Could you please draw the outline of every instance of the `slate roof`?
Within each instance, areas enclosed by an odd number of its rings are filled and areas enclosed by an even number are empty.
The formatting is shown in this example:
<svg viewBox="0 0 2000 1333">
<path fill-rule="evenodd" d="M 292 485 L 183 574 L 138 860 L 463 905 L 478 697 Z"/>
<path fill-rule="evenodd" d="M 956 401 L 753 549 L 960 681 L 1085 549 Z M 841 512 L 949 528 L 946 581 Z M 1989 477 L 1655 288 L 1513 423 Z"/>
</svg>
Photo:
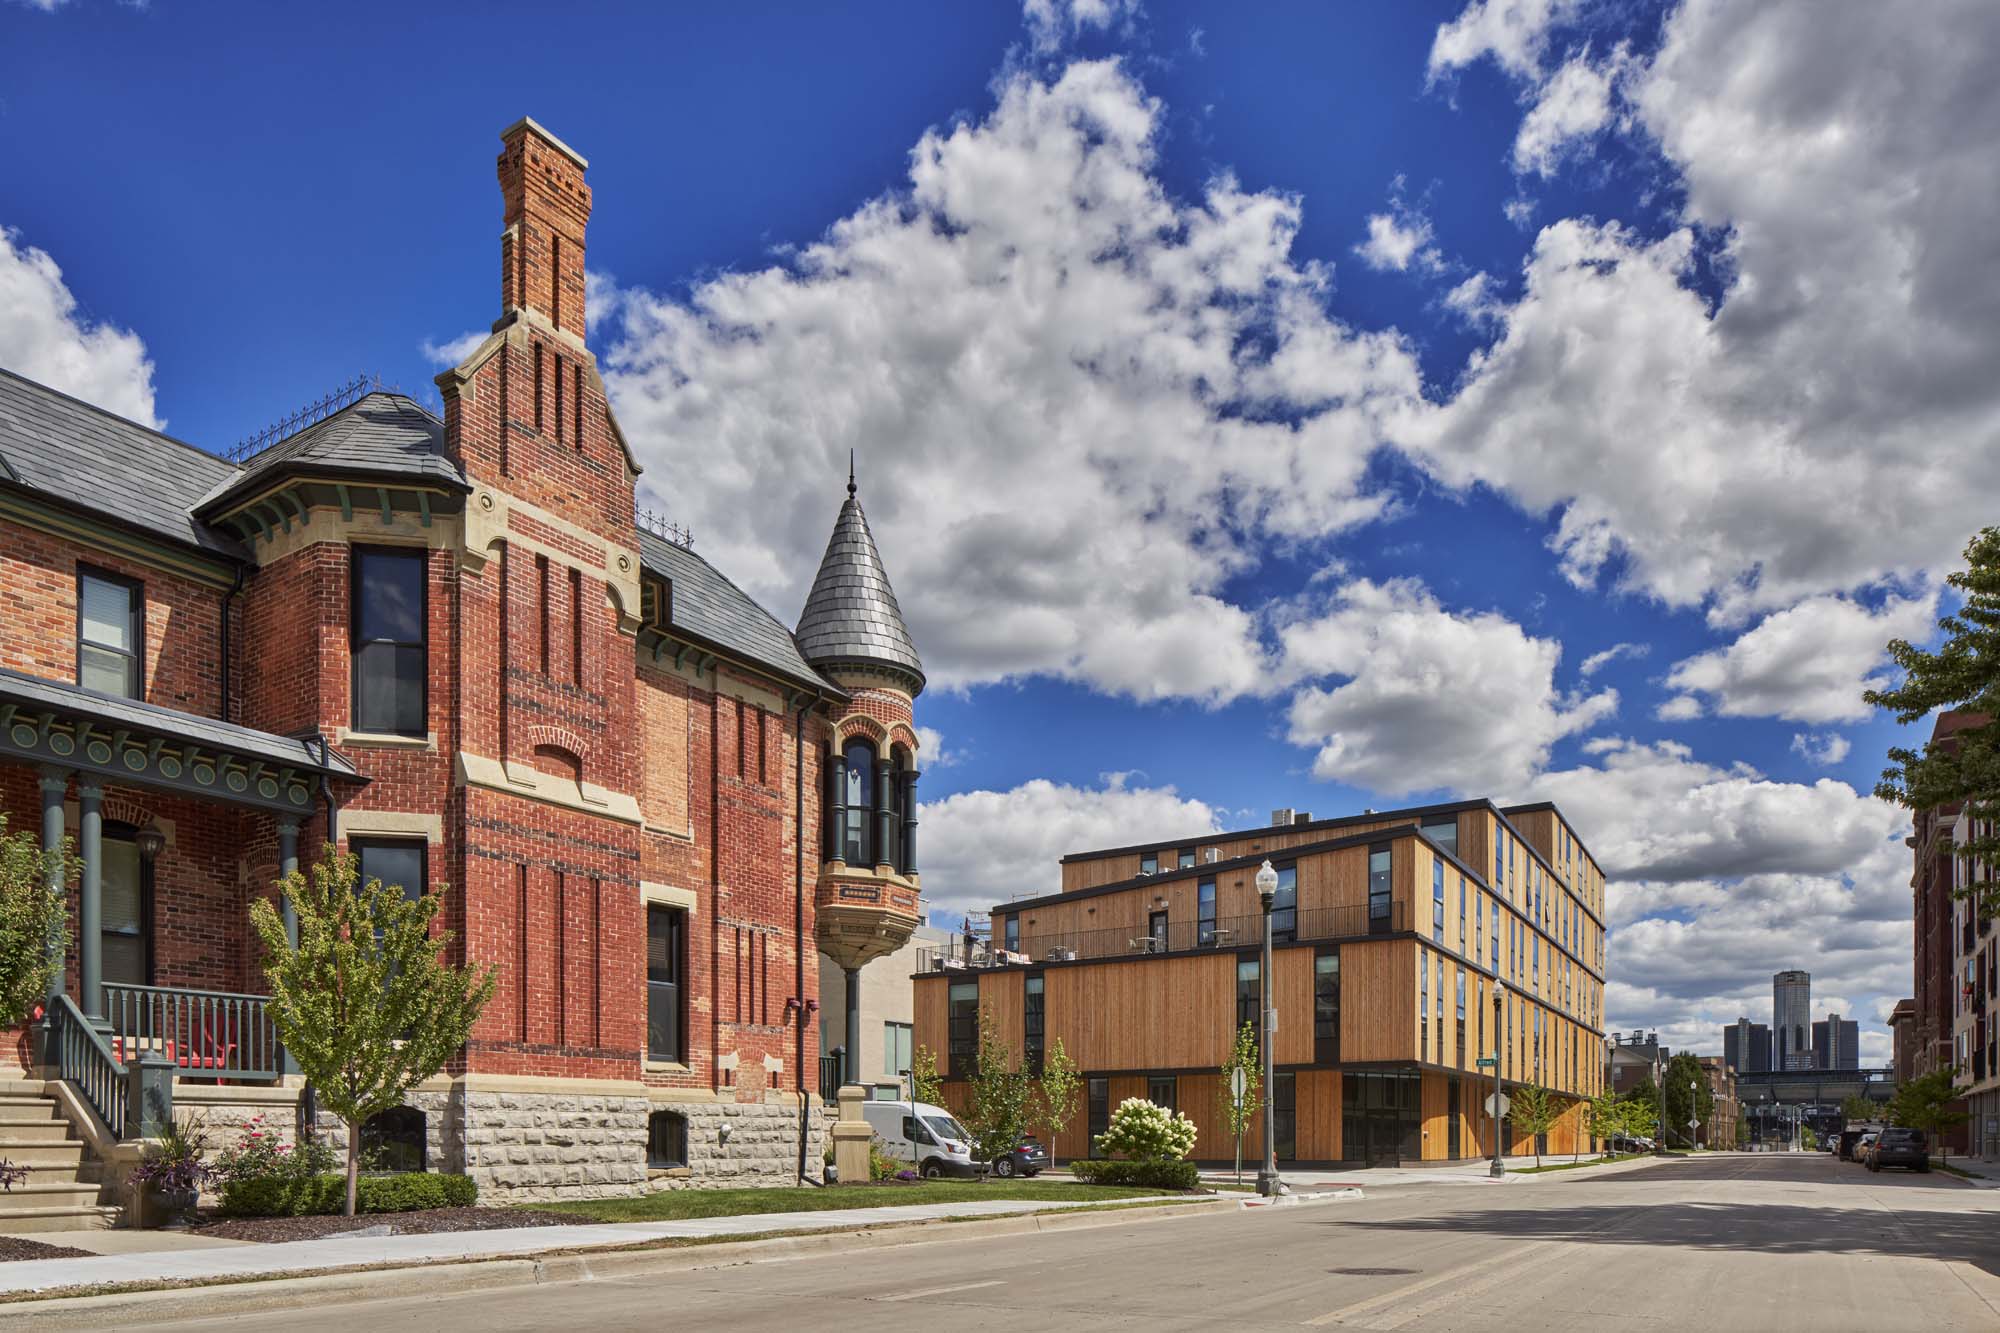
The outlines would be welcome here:
<svg viewBox="0 0 2000 1333">
<path fill-rule="evenodd" d="M 106 515 L 174 543 L 228 556 L 241 552 L 234 540 L 195 521 L 191 511 L 202 497 L 237 474 L 237 468 L 215 455 L 0 368 L 0 482 L 74 507 Z"/>
<path fill-rule="evenodd" d="M 0 668 L 0 702 L 28 708 L 57 710 L 66 715 L 82 715 L 111 727 L 192 744 L 209 749 L 311 772 L 325 772 L 349 779 L 360 775 L 353 765 L 336 750 L 328 750 L 328 762 L 322 765 L 316 744 L 140 701 L 99 694 L 73 685 Z"/>
<path fill-rule="evenodd" d="M 838 690 L 804 658 L 792 633 L 767 610 L 694 551 L 641 528 L 639 534 L 642 568 L 669 581 L 671 586 L 670 625 L 690 637 L 726 650 L 798 683 L 826 690 Z"/>
<path fill-rule="evenodd" d="M 845 664 L 886 665 L 913 674 L 920 692 L 925 674 L 853 486 L 850 480 L 849 495 L 841 509 L 817 575 L 798 622 L 796 638 L 806 660 L 821 668 Z"/>
<path fill-rule="evenodd" d="M 252 487 L 290 471 L 311 471 L 315 476 L 396 477 L 440 483 L 458 490 L 470 490 L 458 469 L 444 455 L 444 424 L 404 394 L 377 390 L 251 457 L 239 472 L 216 487 L 195 507 L 200 512 L 215 512 Z"/>
</svg>

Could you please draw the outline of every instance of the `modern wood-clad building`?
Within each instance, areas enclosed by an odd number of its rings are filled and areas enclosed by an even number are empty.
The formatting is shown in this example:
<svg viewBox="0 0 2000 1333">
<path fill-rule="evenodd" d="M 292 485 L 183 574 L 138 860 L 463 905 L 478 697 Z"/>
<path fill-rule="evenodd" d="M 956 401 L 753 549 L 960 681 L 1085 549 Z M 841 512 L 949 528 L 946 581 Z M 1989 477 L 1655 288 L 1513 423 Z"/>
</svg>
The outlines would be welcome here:
<svg viewBox="0 0 2000 1333">
<path fill-rule="evenodd" d="M 990 949 L 935 958 L 916 978 L 915 1043 L 936 1053 L 949 1101 L 965 1096 L 983 1008 L 1017 1058 L 1034 1063 L 1056 1038 L 1086 1076 L 1086 1111 L 1052 1148 L 1061 1157 L 1082 1156 L 1119 1101 L 1139 1096 L 1186 1111 L 1200 1128 L 1196 1159 L 1226 1161 L 1236 1150 L 1223 1122 L 1221 1069 L 1240 1024 L 1257 1019 L 1262 918 L 1253 877 L 1267 858 L 1281 877 L 1273 914 L 1275 1152 L 1280 1162 L 1380 1165 L 1489 1155 L 1493 1129 L 1484 1111 L 1493 1073 L 1476 1062 L 1497 1050 L 1504 1087 L 1534 1082 L 1576 1100 L 1596 1094 L 1602 1083 L 1604 940 L 1603 872 L 1561 812 L 1550 803 L 1504 808 L 1474 800 L 1334 819 L 1286 818 L 1260 829 L 1072 854 L 1063 858 L 1061 892 L 995 906 Z M 1582 1111 L 1574 1106 L 1545 1138 L 1549 1153 L 1590 1147 Z M 1535 1149 L 1502 1129 L 1511 1154 Z M 1246 1157 L 1262 1152 L 1255 1130 L 1245 1143 Z"/>
</svg>

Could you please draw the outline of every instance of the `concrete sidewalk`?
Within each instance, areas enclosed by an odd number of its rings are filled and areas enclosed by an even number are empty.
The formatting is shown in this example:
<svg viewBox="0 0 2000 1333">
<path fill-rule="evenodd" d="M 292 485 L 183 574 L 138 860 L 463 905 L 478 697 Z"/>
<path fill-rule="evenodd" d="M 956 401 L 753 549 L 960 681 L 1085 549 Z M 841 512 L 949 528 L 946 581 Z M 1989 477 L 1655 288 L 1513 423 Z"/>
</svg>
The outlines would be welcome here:
<svg viewBox="0 0 2000 1333">
<path fill-rule="evenodd" d="M 516 1228 L 490 1231 L 396 1236 L 342 1236 L 294 1242 L 152 1249 L 79 1258 L 19 1261 L 0 1265 L 0 1292 L 16 1293 L 155 1282 L 200 1282 L 394 1264 L 423 1264 L 529 1255 L 541 1252 L 627 1246 L 663 1239 L 717 1239 L 780 1232 L 858 1231 L 891 1224 L 971 1217 L 992 1217 L 1103 1206 L 1089 1201 L 996 1200 L 744 1215 L 672 1221 Z M 1187 1196 L 1151 1196 L 1117 1200 L 1119 1204 L 1167 1203 Z"/>
</svg>

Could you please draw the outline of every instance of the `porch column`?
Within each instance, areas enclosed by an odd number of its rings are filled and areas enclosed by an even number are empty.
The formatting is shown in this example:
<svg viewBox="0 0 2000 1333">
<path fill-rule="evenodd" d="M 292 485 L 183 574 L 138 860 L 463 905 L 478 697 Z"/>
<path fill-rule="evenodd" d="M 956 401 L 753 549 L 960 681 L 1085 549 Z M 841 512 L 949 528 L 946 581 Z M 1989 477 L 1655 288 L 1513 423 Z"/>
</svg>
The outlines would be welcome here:
<svg viewBox="0 0 2000 1333">
<path fill-rule="evenodd" d="M 281 818 L 277 822 L 281 876 L 288 877 L 298 871 L 299 863 L 297 846 L 299 829 L 298 820 Z M 296 948 L 298 941 L 296 910 L 289 896 L 281 894 L 281 915 L 288 944 Z M 285 1076 L 299 1073 L 296 1062 L 288 1050 L 283 1050 L 281 1068 Z"/>
<path fill-rule="evenodd" d="M 299 863 L 297 846 L 299 829 L 298 820 L 281 818 L 277 823 L 280 862 L 279 869 L 281 877 L 288 877 L 298 871 Z M 281 915 L 288 942 L 295 948 L 298 943 L 298 933 L 295 907 L 288 895 L 281 895 Z"/>
<path fill-rule="evenodd" d="M 79 786 L 80 824 L 79 854 L 82 860 L 80 935 L 80 1002 L 86 1017 L 99 1021 L 105 1017 L 101 980 L 102 887 L 102 789 L 94 780 L 87 780 Z"/>
<path fill-rule="evenodd" d="M 860 974 L 858 968 L 846 968 L 844 972 L 846 1049 L 843 1076 L 843 1084 L 859 1084 L 860 1008 Z"/>
<path fill-rule="evenodd" d="M 58 851 L 62 846 L 66 830 L 63 804 L 71 774 L 69 770 L 48 766 L 41 769 L 40 782 L 42 825 L 41 844 L 45 851 Z M 49 991 L 50 998 L 63 994 L 65 988 L 66 932 L 58 932 L 48 942 L 48 954 L 52 972 Z M 58 864 L 49 874 L 48 887 L 59 894 L 66 889 L 64 869 Z"/>
</svg>

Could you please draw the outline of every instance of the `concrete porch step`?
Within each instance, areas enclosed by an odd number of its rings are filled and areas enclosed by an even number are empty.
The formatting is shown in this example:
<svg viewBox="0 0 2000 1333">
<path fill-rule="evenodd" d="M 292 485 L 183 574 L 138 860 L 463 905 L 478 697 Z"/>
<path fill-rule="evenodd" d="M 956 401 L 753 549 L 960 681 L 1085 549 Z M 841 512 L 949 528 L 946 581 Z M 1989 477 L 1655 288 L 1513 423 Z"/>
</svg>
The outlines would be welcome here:
<svg viewBox="0 0 2000 1333">
<path fill-rule="evenodd" d="M 73 1176 L 82 1164 L 84 1145 L 77 1141 L 53 1141 L 19 1140 L 6 1137 L 0 1139 L 0 1159 L 36 1170 L 66 1170 Z"/>
<path fill-rule="evenodd" d="M 59 1119 L 38 1120 L 25 1118 L 0 1116 L 0 1141 L 35 1142 L 39 1143 L 60 1142 L 67 1140 L 71 1131 L 67 1121 Z"/>
<path fill-rule="evenodd" d="M 97 1183 L 68 1180 L 40 1180 L 31 1173 L 30 1181 L 0 1193 L 0 1233 L 7 1229 L 8 1219 L 18 1213 L 32 1211 L 38 1208 L 95 1206 L 101 1189 Z"/>
<path fill-rule="evenodd" d="M 40 1098 L 46 1095 L 47 1085 L 46 1081 L 17 1078 L 0 1078 L 0 1099 L 24 1097 Z"/>
<path fill-rule="evenodd" d="M 11 1123 L 19 1121 L 43 1122 L 61 1119 L 60 1108 L 53 1099 L 28 1100 L 24 1099 L 17 1101 L 0 1101 L 0 1123 Z"/>
<path fill-rule="evenodd" d="M 120 1209 L 88 1205 L 48 1206 L 9 1211 L 0 1214 L 0 1235 L 13 1235 L 52 1231 L 107 1230 L 120 1225 Z"/>
</svg>

